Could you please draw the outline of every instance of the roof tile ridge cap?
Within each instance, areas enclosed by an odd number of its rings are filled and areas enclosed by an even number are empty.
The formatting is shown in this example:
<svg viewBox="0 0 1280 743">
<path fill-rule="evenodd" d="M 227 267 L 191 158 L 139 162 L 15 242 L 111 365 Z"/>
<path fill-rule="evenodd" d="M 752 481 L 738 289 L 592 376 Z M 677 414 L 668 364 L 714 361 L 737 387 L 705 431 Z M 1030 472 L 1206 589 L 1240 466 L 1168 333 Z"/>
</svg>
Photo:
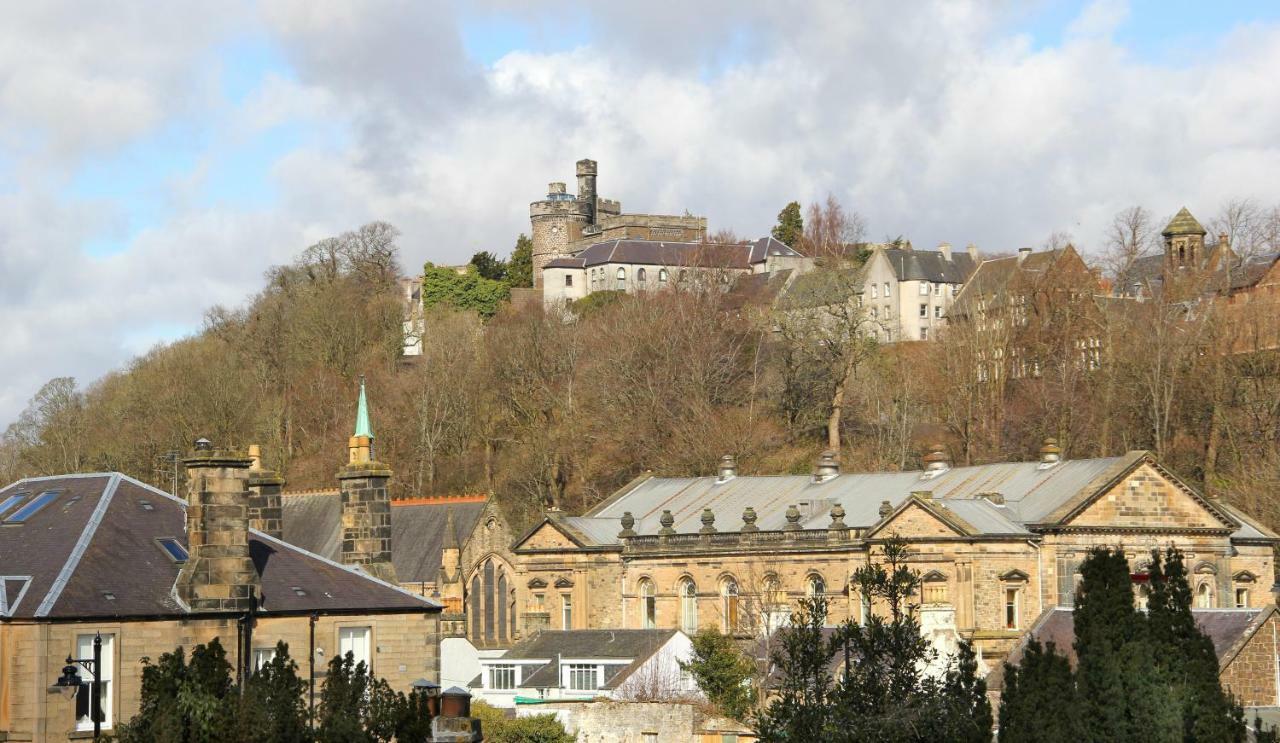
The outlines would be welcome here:
<svg viewBox="0 0 1280 743">
<path fill-rule="evenodd" d="M 100 494 L 99 500 L 95 507 L 71 552 L 50 589 L 34 613 L 34 617 L 44 617 L 48 615 L 77 568 L 80 560 L 93 538 L 112 500 L 120 481 L 121 475 L 114 472 Z"/>
<path fill-rule="evenodd" d="M 430 599 L 388 582 L 354 567 L 337 562 L 287 541 L 272 536 L 251 527 L 248 532 L 252 535 L 280 545 L 314 559 L 393 590 L 421 601 L 430 607 L 443 609 L 443 605 Z"/>
<path fill-rule="evenodd" d="M 183 505 L 184 507 L 188 504 L 186 500 L 174 494 L 168 493 L 159 488 L 138 480 L 124 473 L 118 473 L 122 480 L 143 488 L 153 493 L 163 496 Z"/>
</svg>

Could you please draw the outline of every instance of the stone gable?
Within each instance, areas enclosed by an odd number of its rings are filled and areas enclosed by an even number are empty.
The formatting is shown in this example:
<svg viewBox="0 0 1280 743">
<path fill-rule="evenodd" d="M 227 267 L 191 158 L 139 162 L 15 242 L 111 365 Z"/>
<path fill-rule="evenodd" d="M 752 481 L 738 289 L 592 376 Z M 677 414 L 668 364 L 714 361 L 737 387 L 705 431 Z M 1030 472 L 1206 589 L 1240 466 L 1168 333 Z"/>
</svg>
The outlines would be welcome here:
<svg viewBox="0 0 1280 743">
<path fill-rule="evenodd" d="M 1088 506 L 1068 523 L 1072 526 L 1092 526 L 1109 528 L 1124 527 L 1187 528 L 1224 528 L 1222 521 L 1150 464 L 1143 464 Z"/>
<path fill-rule="evenodd" d="M 952 537 L 962 535 L 958 531 L 918 504 L 913 503 L 896 515 L 889 521 L 876 530 L 876 536 L 886 536 L 895 534 L 907 538 L 916 539 L 932 537 Z"/>
<path fill-rule="evenodd" d="M 518 545 L 519 548 L 540 549 L 576 549 L 576 545 L 552 524 L 548 523 L 538 528 L 534 533 Z"/>
</svg>

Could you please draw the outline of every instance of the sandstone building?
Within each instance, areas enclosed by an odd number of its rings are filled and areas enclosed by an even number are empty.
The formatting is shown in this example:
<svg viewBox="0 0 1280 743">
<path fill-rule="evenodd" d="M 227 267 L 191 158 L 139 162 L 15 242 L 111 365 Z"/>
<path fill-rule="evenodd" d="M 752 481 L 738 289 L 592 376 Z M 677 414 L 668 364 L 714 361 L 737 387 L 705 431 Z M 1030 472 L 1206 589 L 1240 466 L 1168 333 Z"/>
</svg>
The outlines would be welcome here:
<svg viewBox="0 0 1280 743">
<path fill-rule="evenodd" d="M 576 163 L 577 195 L 568 193 L 564 182 L 550 183 L 546 198 L 530 203 L 532 237 L 533 271 L 535 287 L 542 287 L 544 266 L 553 259 L 573 256 L 595 243 L 619 239 L 631 239 L 678 242 L 698 242 L 706 237 L 707 222 L 704 217 L 623 213 L 620 202 L 600 197 L 597 188 L 598 165 L 595 160 L 583 159 Z"/>
<path fill-rule="evenodd" d="M 0 732 L 0 740 L 43 742 L 85 737 L 92 728 L 85 686 L 74 701 L 46 691 L 60 675 L 67 657 L 91 658 L 94 637 L 102 636 L 102 727 L 108 731 L 138 711 L 143 658 L 219 639 L 241 679 L 271 657 L 278 641 L 286 642 L 304 680 L 322 681 L 330 657 L 349 651 L 397 689 L 407 690 L 415 679 L 439 677 L 439 604 L 373 576 L 367 568 L 378 561 L 363 536 L 349 540 L 363 567 L 331 561 L 281 540 L 278 476 L 257 468 L 255 458 L 241 452 L 216 450 L 202 441 L 186 461 L 189 488 L 184 500 L 115 472 L 25 479 L 0 490 Z M 354 492 L 368 496 L 378 486 L 379 470 L 361 467 Z"/>
<path fill-rule="evenodd" d="M 639 478 L 580 517 L 553 511 L 531 529 L 504 544 L 504 526 L 488 524 L 489 540 L 472 535 L 460 573 L 467 582 L 466 612 L 481 611 L 480 623 L 468 615 L 468 630 L 484 645 L 490 615 L 502 620 L 507 638 L 525 638 L 540 629 L 677 628 L 689 634 L 708 626 L 745 636 L 768 634 L 784 624 L 800 597 L 818 594 L 830 600 L 833 622 L 862 619 L 881 609 L 859 595 L 850 578 L 855 569 L 877 559 L 879 545 L 892 534 L 909 540 L 913 567 L 924 575 L 921 610 L 925 632 L 944 650 L 961 638 L 973 640 L 989 669 L 994 668 L 1045 610 L 1072 604 L 1081 561 L 1093 545 L 1125 546 L 1138 576 L 1150 549 L 1176 543 L 1188 556 L 1197 606 L 1204 608 L 1270 607 L 1277 536 L 1223 500 L 1206 498 L 1171 474 L 1147 451 L 1090 460 L 1064 461 L 1050 441 L 1037 461 L 954 467 L 940 446 L 929 454 L 922 472 L 846 473 L 827 455 L 810 476 L 742 476 L 731 456 L 725 458 L 716 477 Z M 487 576 L 501 576 L 501 592 L 475 596 Z M 495 634 L 491 647 L 510 647 Z"/>
<path fill-rule="evenodd" d="M 951 306 L 978 264 L 976 248 L 972 245 L 963 253 L 953 253 L 950 245 L 943 242 L 936 251 L 914 250 L 908 241 L 900 245 L 875 246 L 862 269 L 860 303 L 867 318 L 870 331 L 876 339 L 885 342 L 936 339 L 940 330 L 945 326 Z"/>
</svg>

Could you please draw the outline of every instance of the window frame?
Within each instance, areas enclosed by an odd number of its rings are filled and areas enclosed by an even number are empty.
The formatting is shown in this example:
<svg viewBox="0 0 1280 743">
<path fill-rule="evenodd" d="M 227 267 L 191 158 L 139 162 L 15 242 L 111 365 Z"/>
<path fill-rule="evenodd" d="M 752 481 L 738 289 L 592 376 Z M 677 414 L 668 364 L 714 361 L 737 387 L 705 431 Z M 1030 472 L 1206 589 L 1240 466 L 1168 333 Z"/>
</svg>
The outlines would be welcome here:
<svg viewBox="0 0 1280 743">
<path fill-rule="evenodd" d="M 600 666 L 596 664 L 578 663 L 565 663 L 565 676 L 562 682 L 567 691 L 597 691 L 601 688 L 600 673 Z M 581 685 L 590 677 L 589 687 Z"/>
<path fill-rule="evenodd" d="M 103 717 L 101 724 L 103 730 L 114 729 L 114 705 L 115 633 L 95 632 L 91 633 L 77 633 L 73 640 L 73 658 L 93 658 L 93 639 L 99 634 L 102 639 L 102 668 L 98 669 L 100 686 L 100 704 Z M 92 706 L 90 699 L 90 714 L 75 719 L 75 731 L 80 732 L 92 731 L 94 727 L 91 716 Z M 77 674 L 82 681 L 85 694 L 90 694 L 92 675 L 79 664 L 75 664 Z"/>
<path fill-rule="evenodd" d="M 366 671 L 372 676 L 375 672 L 374 665 L 374 653 L 373 626 L 366 624 L 342 624 L 335 627 L 336 639 L 336 645 L 339 657 L 344 657 L 348 651 L 343 649 L 345 634 L 349 637 L 355 637 L 355 632 L 363 635 L 365 648 L 364 653 L 368 658 L 361 657 L 352 650 L 353 658 L 353 669 L 362 661 L 366 662 Z"/>
<path fill-rule="evenodd" d="M 1002 603 L 1004 608 L 1003 624 L 1005 630 L 1021 630 L 1021 622 L 1023 586 L 1007 583 L 1002 585 L 1003 591 Z"/>
<path fill-rule="evenodd" d="M 689 577 L 683 577 L 678 584 L 678 592 L 680 612 L 679 618 L 680 622 L 680 629 L 687 635 L 691 635 L 697 632 L 698 624 L 697 587 L 695 582 Z"/>
<path fill-rule="evenodd" d="M 488 672 L 484 678 L 485 688 L 487 689 L 507 691 L 515 690 L 518 686 L 519 680 L 518 665 L 514 664 L 493 664 L 486 667 Z M 500 685 L 495 682 L 499 674 L 510 679 L 510 685 Z"/>
<path fill-rule="evenodd" d="M 640 602 L 640 625 L 642 629 L 656 629 L 656 594 L 655 585 L 650 578 L 642 578 L 639 583 L 638 590 Z"/>
</svg>

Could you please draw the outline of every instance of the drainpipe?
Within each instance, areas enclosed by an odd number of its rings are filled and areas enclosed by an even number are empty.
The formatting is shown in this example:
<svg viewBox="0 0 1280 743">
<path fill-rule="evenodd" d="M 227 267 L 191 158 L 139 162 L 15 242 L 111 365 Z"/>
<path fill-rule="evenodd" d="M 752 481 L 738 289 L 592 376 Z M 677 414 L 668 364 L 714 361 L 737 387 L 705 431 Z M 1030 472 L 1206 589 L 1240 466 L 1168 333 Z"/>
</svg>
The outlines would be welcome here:
<svg viewBox="0 0 1280 743">
<path fill-rule="evenodd" d="M 312 730 L 314 731 L 315 723 L 315 683 L 316 679 L 315 668 L 315 655 L 316 651 L 315 636 L 315 629 L 318 619 L 318 615 L 314 613 L 309 616 L 309 651 L 308 655 L 309 675 L 309 716 Z"/>
<path fill-rule="evenodd" d="M 1037 575 L 1038 617 L 1043 613 L 1044 607 L 1044 590 L 1043 585 L 1042 554 L 1042 546 L 1033 540 L 1028 539 L 1027 543 L 1035 549 L 1037 554 Z"/>
</svg>

